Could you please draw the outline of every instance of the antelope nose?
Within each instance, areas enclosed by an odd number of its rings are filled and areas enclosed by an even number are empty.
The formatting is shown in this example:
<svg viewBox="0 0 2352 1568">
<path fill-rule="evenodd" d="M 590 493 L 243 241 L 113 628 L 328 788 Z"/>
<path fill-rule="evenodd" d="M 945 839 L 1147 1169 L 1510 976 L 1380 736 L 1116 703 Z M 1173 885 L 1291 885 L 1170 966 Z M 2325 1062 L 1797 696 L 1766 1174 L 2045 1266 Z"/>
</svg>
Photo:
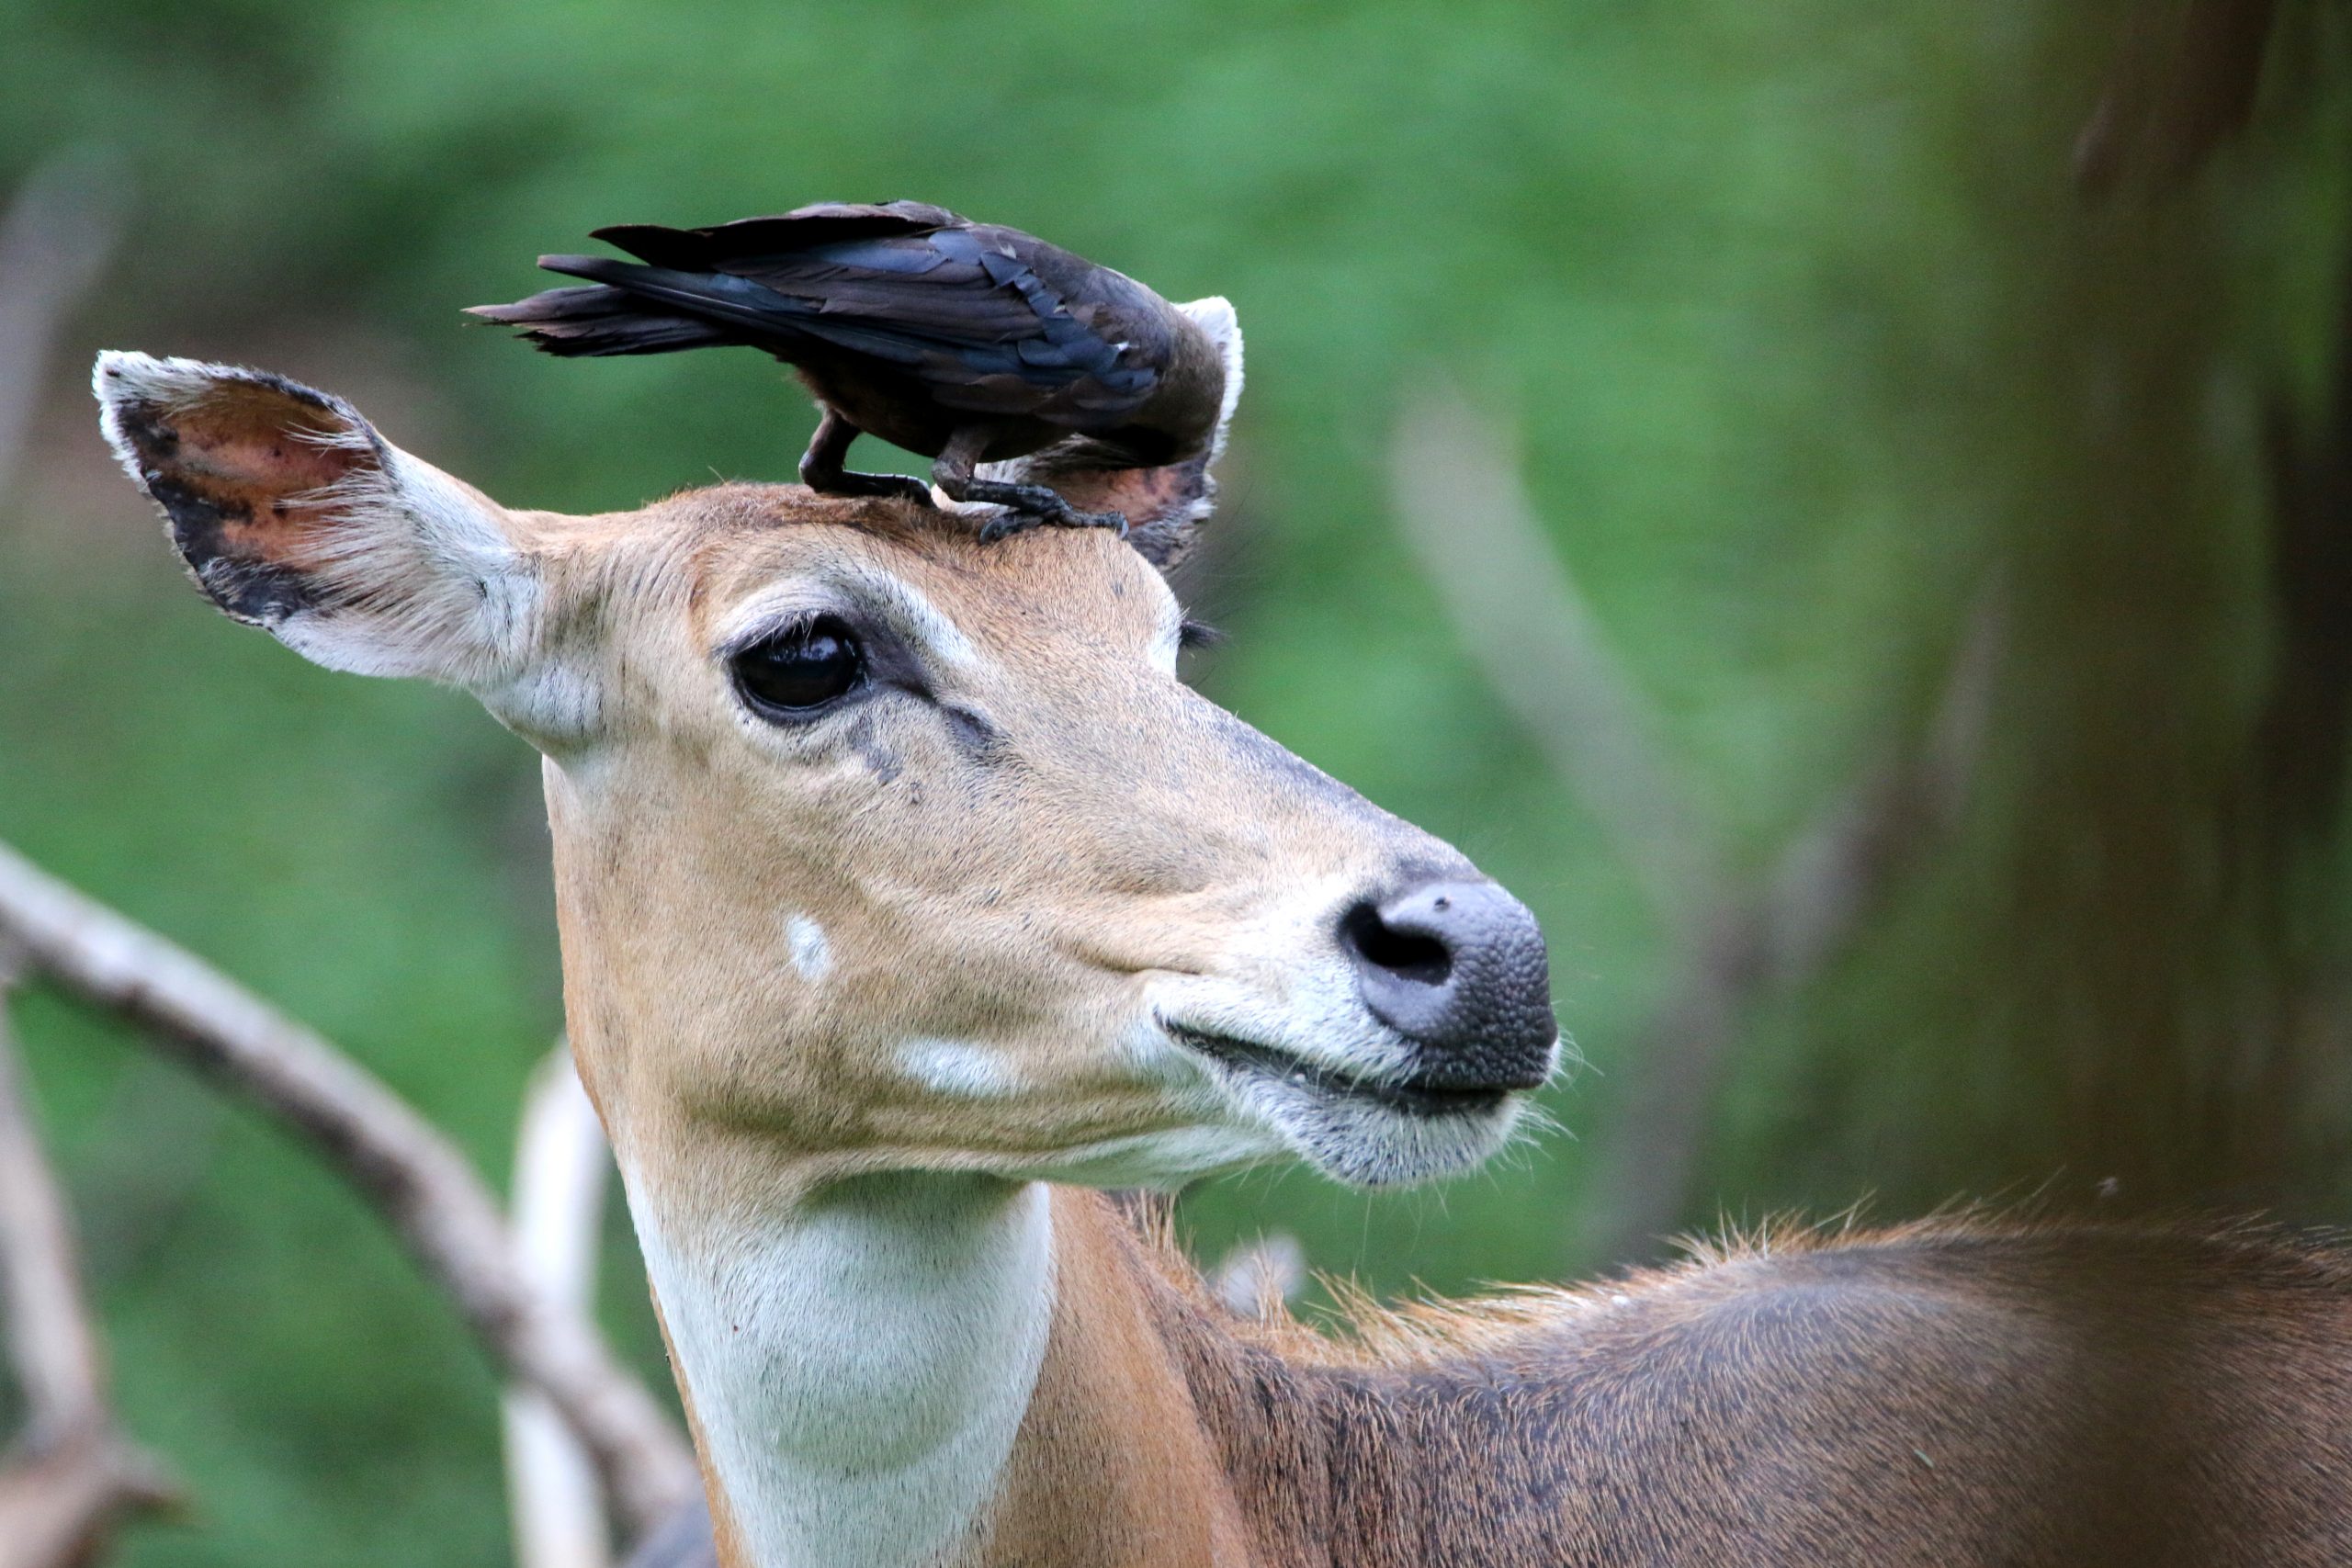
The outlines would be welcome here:
<svg viewBox="0 0 2352 1568">
<path fill-rule="evenodd" d="M 1363 1000 L 1376 1018 L 1424 1048 L 1418 1074 L 1434 1089 L 1533 1089 L 1548 1076 L 1558 1030 L 1551 1009 L 1546 947 L 1538 923 L 1524 906 L 1492 882 L 1456 882 L 1423 884 L 1379 902 L 1360 902 L 1341 917 L 1340 943 L 1353 963 Z"/>
</svg>

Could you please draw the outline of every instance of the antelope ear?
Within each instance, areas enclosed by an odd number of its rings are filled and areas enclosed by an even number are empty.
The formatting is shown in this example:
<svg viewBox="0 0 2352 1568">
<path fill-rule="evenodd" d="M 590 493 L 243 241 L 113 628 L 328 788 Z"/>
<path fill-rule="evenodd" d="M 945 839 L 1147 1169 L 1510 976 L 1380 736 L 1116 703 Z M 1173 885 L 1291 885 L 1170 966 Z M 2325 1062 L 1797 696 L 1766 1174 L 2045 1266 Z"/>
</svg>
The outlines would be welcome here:
<svg viewBox="0 0 2352 1568">
<path fill-rule="evenodd" d="M 163 508 L 172 539 L 199 587 L 231 617 L 264 627 L 303 656 L 330 668 L 367 674 L 426 676 L 479 690 L 514 679 L 536 645 L 543 592 L 510 514 L 480 492 L 389 444 L 346 402 L 290 380 L 254 370 L 130 353 L 100 354 L 93 377 L 105 434 L 133 479 Z"/>
<path fill-rule="evenodd" d="M 1205 451 L 1178 463 L 1154 468 L 1110 468 L 1102 466 L 1101 448 L 1084 437 L 1071 437 L 1025 457 L 988 467 L 988 477 L 1048 485 L 1083 511 L 1119 511 L 1129 520 L 1131 543 L 1159 570 L 1168 570 L 1192 547 L 1199 527 L 1212 513 L 1216 489 L 1213 469 L 1226 447 L 1228 427 L 1243 385 L 1243 341 L 1233 305 L 1220 296 L 1177 306 L 1208 334 L 1222 355 L 1225 375 L 1214 434 Z"/>
</svg>

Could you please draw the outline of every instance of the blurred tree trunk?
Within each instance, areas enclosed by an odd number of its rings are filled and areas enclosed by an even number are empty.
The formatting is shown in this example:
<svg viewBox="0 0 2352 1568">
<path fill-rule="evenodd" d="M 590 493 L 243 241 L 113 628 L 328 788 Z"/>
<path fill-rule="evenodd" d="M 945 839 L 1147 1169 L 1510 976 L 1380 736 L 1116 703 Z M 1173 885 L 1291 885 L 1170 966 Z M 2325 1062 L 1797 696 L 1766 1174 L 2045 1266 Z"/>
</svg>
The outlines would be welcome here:
<svg viewBox="0 0 2352 1568">
<path fill-rule="evenodd" d="M 2094 1193 L 2130 1207 L 2282 1207 L 2313 1218 L 2345 1190 L 2352 998 L 2343 960 L 2348 891 L 2338 852 L 2352 644 L 2352 352 L 2342 287 L 2294 287 L 2342 270 L 2345 209 L 2335 42 L 2319 9 L 2240 0 L 2038 8 L 2034 26 L 1989 46 L 1951 134 L 1982 251 L 1981 344 L 1938 394 L 1939 428 L 1920 432 L 1924 469 L 1973 494 L 2014 592 L 1983 807 L 1893 931 L 1856 966 L 1813 1070 L 1836 1152 L 1782 1152 L 1810 1170 L 1804 1199 L 1865 1185 L 1905 1205 L 2046 1184 L 2061 1202 Z"/>
<path fill-rule="evenodd" d="M 2004 542 L 2020 570 L 2015 818 L 1988 955 L 2025 1083 L 2045 1085 L 2056 1154 L 2070 1171 L 2113 1183 L 2126 1202 L 2276 1201 L 2320 1184 L 2350 1107 L 2315 1100 L 2343 1032 L 2308 1010 L 2316 974 L 2304 877 L 2319 870 L 2341 801 L 2344 510 L 2324 477 L 2343 465 L 2337 419 L 2294 413 L 2283 365 L 2264 363 L 2263 264 L 2243 254 L 2252 194 L 2306 128 L 2275 126 L 2271 145 L 2220 144 L 2256 103 L 2267 4 L 2137 7 L 2120 58 L 2105 28 L 2053 28 L 2050 96 L 2063 117 L 2080 100 L 2081 72 L 2109 74 L 2108 102 L 2142 100 L 2141 156 L 2111 190 L 2018 204 L 2021 317 L 2019 410 L 2038 426 Z M 2340 223 L 2288 228 L 2305 246 Z M 2342 336 L 2333 319 L 2286 327 Z"/>
</svg>

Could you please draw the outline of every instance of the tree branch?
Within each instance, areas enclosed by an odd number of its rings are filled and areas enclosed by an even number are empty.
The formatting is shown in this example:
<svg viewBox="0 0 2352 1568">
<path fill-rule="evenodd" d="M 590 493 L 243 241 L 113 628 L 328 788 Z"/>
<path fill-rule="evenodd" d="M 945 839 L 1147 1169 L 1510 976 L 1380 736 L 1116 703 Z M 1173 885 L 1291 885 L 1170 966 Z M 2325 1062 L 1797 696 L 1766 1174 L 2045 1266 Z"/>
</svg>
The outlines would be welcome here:
<svg viewBox="0 0 2352 1568">
<path fill-rule="evenodd" d="M 1921 848 L 1956 818 L 1980 745 L 2004 624 L 1997 593 L 1980 597 L 1935 716 L 1923 737 L 1871 768 L 1791 842 L 1767 877 L 1739 874 L 1681 787 L 1657 740 L 1662 725 L 1619 661 L 1547 537 L 1519 479 L 1519 461 L 1487 420 L 1450 389 L 1415 401 L 1397 426 L 1392 477 L 1399 517 L 1461 639 L 1569 791 L 1595 818 L 1666 919 L 1671 953 L 1666 1000 L 1628 1058 L 1627 1083 L 1600 1148 L 1581 1246 L 1594 1258 L 1623 1262 L 1647 1255 L 1679 1217 L 1732 1048 L 1760 998 L 1804 984 L 1842 951 Z"/>
<path fill-rule="evenodd" d="M 1613 1262 L 1639 1261 L 1653 1254 L 1683 1216 L 1712 1112 L 1741 1032 L 1764 999 L 1795 991 L 1819 976 L 1853 942 L 1893 886 L 1958 819 L 1980 749 L 2005 621 L 1997 592 L 1986 592 L 1971 618 L 1938 706 L 1920 740 L 1871 768 L 1791 840 L 1768 876 L 1726 884 L 1710 918 L 1679 955 L 1666 1006 L 1647 1028 L 1600 1152 L 1581 1246 L 1589 1257 Z"/>
<path fill-rule="evenodd" d="M 558 1044 L 532 1076 L 519 1121 L 511 1202 L 518 1267 L 532 1285 L 562 1309 L 585 1314 L 593 1311 L 600 1226 L 613 1168 L 601 1123 L 576 1074 L 568 1046 Z M 515 1387 L 503 1399 L 503 1426 L 513 1532 L 518 1568 L 606 1568 L 612 1558 L 603 1494 L 591 1456 L 541 1394 Z"/>
<path fill-rule="evenodd" d="M 78 893 L 0 845 L 0 931 L 19 942 L 39 973 L 80 997 L 142 1026 L 171 1052 L 295 1130 L 385 1216 L 427 1274 L 447 1292 L 481 1342 L 510 1378 L 545 1395 L 594 1454 L 599 1472 L 633 1531 L 651 1527 L 696 1489 L 693 1462 L 676 1429 L 648 1393 L 616 1363 L 591 1324 L 533 1289 L 516 1266 L 513 1243 L 492 1198 L 462 1156 L 437 1131 L 351 1059 L 183 950 Z"/>
<path fill-rule="evenodd" d="M 1543 529 L 1520 478 L 1520 463 L 1486 417 L 1448 387 L 1412 402 L 1396 428 L 1391 474 L 1397 515 L 1462 641 L 1501 701 L 1610 840 L 1659 912 L 1679 931 L 1702 921 L 1723 875 L 1717 833 L 1693 805 L 1661 748 L 1657 717 L 1610 648 L 1605 634 Z"/>
<path fill-rule="evenodd" d="M 120 171 L 90 148 L 53 154 L 36 166 L 0 220 L 0 277 L 8 281 L 0 291 L 0 490 L 7 485 L 40 397 L 42 372 L 59 329 L 101 274 L 124 228 L 127 208 Z"/>
<path fill-rule="evenodd" d="M 108 1404 L 104 1352 L 83 1293 L 67 1208 L 39 1143 L 5 1006 L 14 976 L 0 953 L 0 1306 L 4 1306 L 7 1352 L 25 1404 L 25 1427 L 0 1463 L 0 1568 L 63 1568 L 90 1560 L 114 1524 L 127 1515 L 172 1502 L 175 1495 L 162 1468 L 121 1436 Z"/>
</svg>

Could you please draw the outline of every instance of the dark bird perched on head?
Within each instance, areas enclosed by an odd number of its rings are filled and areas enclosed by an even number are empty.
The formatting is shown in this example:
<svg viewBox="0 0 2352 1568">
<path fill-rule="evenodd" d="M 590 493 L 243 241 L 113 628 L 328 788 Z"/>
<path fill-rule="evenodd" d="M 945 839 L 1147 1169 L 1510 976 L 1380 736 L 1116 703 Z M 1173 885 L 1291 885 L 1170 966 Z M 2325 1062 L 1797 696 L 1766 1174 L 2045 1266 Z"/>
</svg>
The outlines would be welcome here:
<svg viewBox="0 0 2352 1568">
<path fill-rule="evenodd" d="M 729 344 L 757 347 L 793 366 L 820 404 L 823 418 L 799 466 L 803 481 L 827 494 L 900 494 L 927 502 L 929 491 L 911 478 L 845 470 L 845 452 L 862 431 L 933 458 L 933 480 L 950 498 L 1008 508 L 984 533 L 991 538 L 1035 525 L 1126 526 L 1120 513 L 1086 513 L 1040 479 L 1063 471 L 1159 469 L 1207 457 L 1238 385 L 1240 340 L 1231 306 L 1220 298 L 1175 306 L 1136 281 L 1012 228 L 971 222 L 937 206 L 901 201 L 877 205 L 828 203 L 695 230 L 624 224 L 594 232 L 647 265 L 592 256 L 542 255 L 541 268 L 594 281 L 469 313 L 515 327 L 538 348 L 563 356 L 646 354 Z M 980 466 L 1024 458 L 1020 467 L 983 473 Z"/>
</svg>

